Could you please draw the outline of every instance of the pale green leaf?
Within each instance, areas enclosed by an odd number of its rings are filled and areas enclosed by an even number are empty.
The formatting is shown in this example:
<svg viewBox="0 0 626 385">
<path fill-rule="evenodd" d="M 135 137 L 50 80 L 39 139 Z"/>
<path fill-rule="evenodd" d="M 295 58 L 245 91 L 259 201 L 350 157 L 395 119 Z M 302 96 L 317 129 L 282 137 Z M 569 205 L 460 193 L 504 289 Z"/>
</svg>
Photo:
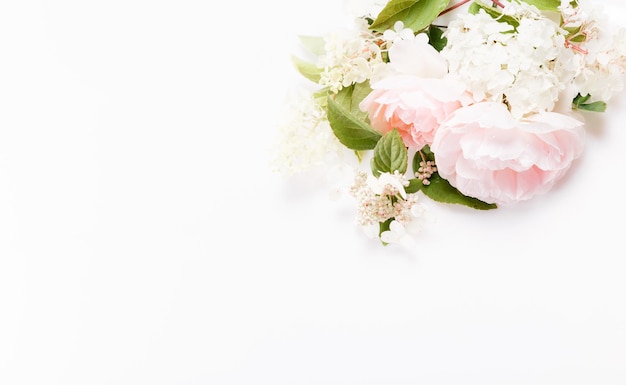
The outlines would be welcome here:
<svg viewBox="0 0 626 385">
<path fill-rule="evenodd" d="M 539 9 L 541 10 L 548 11 L 558 11 L 558 7 L 560 6 L 560 0 L 521 0 L 524 2 L 528 4 L 533 5 Z"/>
<path fill-rule="evenodd" d="M 300 35 L 299 39 L 304 48 L 314 55 L 319 56 L 325 54 L 325 42 L 324 38 L 316 36 Z"/>
<path fill-rule="evenodd" d="M 330 97 L 327 97 L 327 117 L 330 125 L 335 135 L 341 143 L 350 149 L 357 150 L 370 150 L 374 148 L 382 135 L 362 120 L 354 116 L 350 111 Z"/>
<path fill-rule="evenodd" d="M 357 118 L 364 121 L 368 121 L 367 113 L 358 108 L 360 103 L 372 90 L 368 81 L 360 83 L 357 83 L 343 89 L 337 93 L 335 100 L 345 108 L 353 115 Z"/>
<path fill-rule="evenodd" d="M 308 79 L 316 83 L 318 83 L 320 79 L 322 70 L 313 63 L 308 62 L 296 56 L 291 55 L 292 61 L 299 73 Z"/>
</svg>

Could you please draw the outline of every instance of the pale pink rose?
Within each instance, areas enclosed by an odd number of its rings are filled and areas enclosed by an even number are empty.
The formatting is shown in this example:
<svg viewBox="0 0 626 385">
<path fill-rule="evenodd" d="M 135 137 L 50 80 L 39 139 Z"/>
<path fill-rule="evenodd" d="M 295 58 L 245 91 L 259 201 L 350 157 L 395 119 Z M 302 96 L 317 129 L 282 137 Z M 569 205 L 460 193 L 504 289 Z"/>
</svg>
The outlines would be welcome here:
<svg viewBox="0 0 626 385">
<path fill-rule="evenodd" d="M 384 134 L 394 129 L 398 130 L 406 146 L 418 150 L 433 141 L 435 131 L 441 122 L 453 111 L 460 107 L 462 97 L 468 98 L 464 87 L 459 83 L 446 78 L 448 71 L 448 63 L 439 52 L 430 45 L 426 34 L 420 33 L 413 38 L 394 41 L 389 50 L 389 62 L 379 79 L 372 82 L 372 91 L 360 104 L 360 109 L 368 113 L 371 125 L 378 131 Z"/>
<path fill-rule="evenodd" d="M 567 115 L 553 112 L 542 113 L 520 120 L 514 119 L 504 104 L 493 102 L 484 102 L 457 109 L 437 131 L 431 147 L 435 155 L 439 175 L 465 195 L 477 198 L 485 202 L 506 205 L 529 199 L 536 195 L 546 193 L 567 172 L 573 161 L 581 155 L 584 145 L 584 123 Z"/>
<path fill-rule="evenodd" d="M 446 79 L 423 78 L 407 75 L 395 75 L 382 80 L 372 85 L 373 90 L 359 105 L 360 109 L 368 113 L 371 126 L 381 133 L 384 134 L 394 129 L 398 130 L 406 146 L 413 149 L 417 150 L 432 142 L 437 128 L 451 113 L 462 106 L 461 99 L 465 91 L 461 85 Z"/>
</svg>

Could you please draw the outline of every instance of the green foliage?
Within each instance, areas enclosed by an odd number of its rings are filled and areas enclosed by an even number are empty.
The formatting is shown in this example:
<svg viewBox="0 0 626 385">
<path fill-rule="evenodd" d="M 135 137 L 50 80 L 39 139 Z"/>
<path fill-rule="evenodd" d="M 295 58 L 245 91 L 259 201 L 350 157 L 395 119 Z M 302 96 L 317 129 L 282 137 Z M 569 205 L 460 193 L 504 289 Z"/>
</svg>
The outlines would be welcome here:
<svg viewBox="0 0 626 385">
<path fill-rule="evenodd" d="M 294 65 L 301 75 L 317 84 L 319 82 L 322 69 L 315 64 L 292 54 L 291 58 Z M 299 39 L 302 45 L 308 52 L 317 57 L 324 54 L 324 46 L 325 42 L 322 37 L 301 35 Z"/>
<path fill-rule="evenodd" d="M 338 92 L 335 98 L 335 101 L 342 105 L 353 116 L 366 122 L 368 122 L 368 117 L 366 112 L 360 110 L 359 105 L 362 100 L 372 91 L 368 81 L 360 83 L 357 83 L 345 88 Z"/>
<path fill-rule="evenodd" d="M 314 55 L 319 56 L 325 54 L 325 41 L 323 37 L 302 35 L 298 37 L 303 47 Z"/>
<path fill-rule="evenodd" d="M 422 191 L 427 196 L 435 201 L 443 203 L 464 205 L 477 210 L 485 210 L 496 209 L 497 205 L 487 203 L 473 197 L 466 196 L 435 172 L 429 179 L 430 183 L 425 186 L 420 179 L 415 178 L 410 180 L 410 185 L 404 190 L 408 193 L 414 193 L 418 191 Z M 435 156 L 426 145 L 421 151 L 416 153 L 412 162 L 413 172 L 418 171 L 419 164 L 422 160 L 422 154 L 425 160 L 435 161 Z"/>
<path fill-rule="evenodd" d="M 573 108 L 576 109 L 594 112 L 605 112 L 607 105 L 604 101 L 599 101 L 587 103 L 591 96 L 589 95 L 583 96 L 579 94 L 573 99 Z"/>
<path fill-rule="evenodd" d="M 511 16 L 502 14 L 498 8 L 486 5 L 480 2 L 473 2 L 470 6 L 468 11 L 472 14 L 476 14 L 482 9 L 489 15 L 493 18 L 506 23 L 516 28 L 519 26 L 519 21 Z"/>
<path fill-rule="evenodd" d="M 326 108 L 328 121 L 335 135 L 341 143 L 349 149 L 358 150 L 371 150 L 375 147 L 381 137 L 381 135 L 368 124 L 353 114 L 345 107 L 329 96 L 327 99 L 327 104 Z"/>
<path fill-rule="evenodd" d="M 398 131 L 394 129 L 382 137 L 378 142 L 374 149 L 374 155 L 371 161 L 371 168 L 374 175 L 378 176 L 382 173 L 393 173 L 397 171 L 402 174 L 406 172 L 408 164 L 408 151 Z"/>
<path fill-rule="evenodd" d="M 449 4 L 450 0 L 390 0 L 382 10 L 370 26 L 371 30 L 382 32 L 388 29 L 393 29 L 394 23 L 401 20 L 406 28 L 411 28 L 414 32 L 419 32 L 427 28 Z"/>
<path fill-rule="evenodd" d="M 443 36 L 443 30 L 436 26 L 430 25 L 428 29 L 427 34 L 429 38 L 429 44 L 435 48 L 439 53 L 447 44 L 447 38 Z"/>
<path fill-rule="evenodd" d="M 301 75 L 310 80 L 316 83 L 318 83 L 320 79 L 321 73 L 321 69 L 314 64 L 306 61 L 293 55 L 292 56 L 292 61 Z"/>
<path fill-rule="evenodd" d="M 390 229 L 390 225 L 394 218 L 390 218 L 383 222 L 379 222 L 379 235 L 378 233 L 379 239 L 383 232 L 391 230 Z M 385 246 L 387 246 L 389 244 L 381 240 L 382 244 Z"/>
<path fill-rule="evenodd" d="M 431 176 L 429 185 L 422 185 L 421 181 L 417 180 L 417 181 L 421 186 L 417 187 L 429 198 L 441 203 L 458 204 L 479 210 L 485 210 L 496 209 L 497 205 L 487 203 L 475 198 L 466 196 L 454 187 L 446 180 L 440 177 L 438 173 L 436 173 Z"/>
<path fill-rule="evenodd" d="M 524 2 L 528 4 L 536 6 L 538 9 L 546 11 L 558 11 L 558 7 L 560 6 L 560 0 L 521 0 Z"/>
</svg>

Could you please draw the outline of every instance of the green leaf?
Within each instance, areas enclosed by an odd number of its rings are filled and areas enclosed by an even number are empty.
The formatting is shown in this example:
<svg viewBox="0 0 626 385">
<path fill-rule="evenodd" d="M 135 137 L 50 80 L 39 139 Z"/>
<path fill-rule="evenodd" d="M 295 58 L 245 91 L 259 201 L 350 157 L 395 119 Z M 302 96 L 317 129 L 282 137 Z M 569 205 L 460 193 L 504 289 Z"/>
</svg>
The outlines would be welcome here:
<svg viewBox="0 0 626 385">
<path fill-rule="evenodd" d="M 576 109 L 588 111 L 593 112 L 605 112 L 607 105 L 604 101 L 598 101 L 587 103 L 586 102 L 590 99 L 591 95 L 587 95 L 583 96 L 579 94 L 573 99 L 573 108 Z"/>
<path fill-rule="evenodd" d="M 528 4 L 536 6 L 538 9 L 546 11 L 558 11 L 558 7 L 560 6 L 560 0 L 521 0 L 524 2 Z"/>
<path fill-rule="evenodd" d="M 301 59 L 297 57 L 292 55 L 292 61 L 301 75 L 310 80 L 316 83 L 318 83 L 320 79 L 320 74 L 323 71 L 314 64 Z"/>
<path fill-rule="evenodd" d="M 374 149 L 382 135 L 362 120 L 355 116 L 347 109 L 339 103 L 334 100 L 329 96 L 327 99 L 327 117 L 330 125 L 335 135 L 341 143 L 350 149 L 357 150 L 369 150 Z"/>
<path fill-rule="evenodd" d="M 428 29 L 429 44 L 435 48 L 439 53 L 447 44 L 447 38 L 443 36 L 443 31 L 441 28 L 431 25 Z"/>
<path fill-rule="evenodd" d="M 397 171 L 402 174 L 406 173 L 408 162 L 408 151 L 397 129 L 394 129 L 383 136 L 378 142 L 374 149 L 374 155 L 371 161 L 371 165 L 372 171 L 375 176 L 379 176 L 382 173 L 393 173 Z"/>
<path fill-rule="evenodd" d="M 390 225 L 394 218 L 390 218 L 383 222 L 379 222 L 379 231 L 378 235 L 380 239 L 380 237 L 383 232 L 391 230 L 390 229 Z M 385 246 L 387 246 L 389 244 L 381 240 L 382 244 Z"/>
<path fill-rule="evenodd" d="M 409 180 L 409 185 L 405 187 L 405 191 L 408 195 L 409 194 L 415 193 L 421 190 L 424 185 L 420 179 L 415 178 Z"/>
<path fill-rule="evenodd" d="M 429 198 L 441 203 L 458 204 L 479 210 L 485 210 L 496 209 L 498 205 L 487 203 L 473 197 L 469 197 L 463 194 L 449 183 L 448 181 L 440 177 L 438 173 L 434 173 L 430 178 L 430 184 L 424 186 L 421 181 L 417 179 L 410 180 L 409 188 L 421 190 Z"/>
<path fill-rule="evenodd" d="M 593 112 L 605 112 L 607 107 L 606 103 L 602 101 L 599 101 L 595 102 L 579 105 L 576 107 L 580 110 L 583 110 Z"/>
<path fill-rule="evenodd" d="M 584 96 L 579 93 L 574 99 L 573 102 L 574 107 L 578 107 L 580 104 L 584 104 L 585 103 L 590 99 L 591 95 L 588 94 Z"/>
<path fill-rule="evenodd" d="M 356 118 L 368 122 L 368 117 L 367 112 L 362 111 L 359 107 L 360 102 L 368 95 L 372 92 L 369 82 L 356 83 L 348 87 L 345 87 L 337 93 L 335 100 L 347 110 Z"/>
<path fill-rule="evenodd" d="M 430 184 L 424 185 L 420 179 L 416 178 L 409 180 L 409 185 L 404 189 L 408 193 L 414 193 L 421 190 L 425 195 L 434 200 L 442 203 L 459 204 L 467 206 L 476 209 L 481 210 L 496 209 L 497 205 L 487 203 L 472 197 L 466 196 L 435 172 L 429 177 Z M 412 161 L 412 168 L 414 172 L 418 170 L 421 160 L 431 161 L 435 161 L 435 154 L 431 151 L 429 146 L 427 145 L 415 154 Z"/>
<path fill-rule="evenodd" d="M 390 0 L 380 12 L 374 21 L 370 26 L 371 30 L 382 32 L 388 29 L 393 29 L 395 22 L 400 21 L 404 22 L 404 27 L 409 28 L 416 32 L 420 32 L 430 25 L 448 5 L 451 0 Z"/>
<path fill-rule="evenodd" d="M 302 35 L 298 37 L 300 41 L 304 47 L 306 49 L 310 52 L 316 56 L 320 56 L 325 54 L 325 40 L 323 37 L 313 36 Z"/>
<path fill-rule="evenodd" d="M 482 9 L 489 15 L 493 18 L 499 21 L 504 22 L 516 28 L 519 26 L 519 21 L 512 17 L 507 15 L 503 15 L 498 8 L 492 7 L 479 2 L 474 2 L 469 6 L 468 12 L 472 14 L 477 14 Z"/>
</svg>

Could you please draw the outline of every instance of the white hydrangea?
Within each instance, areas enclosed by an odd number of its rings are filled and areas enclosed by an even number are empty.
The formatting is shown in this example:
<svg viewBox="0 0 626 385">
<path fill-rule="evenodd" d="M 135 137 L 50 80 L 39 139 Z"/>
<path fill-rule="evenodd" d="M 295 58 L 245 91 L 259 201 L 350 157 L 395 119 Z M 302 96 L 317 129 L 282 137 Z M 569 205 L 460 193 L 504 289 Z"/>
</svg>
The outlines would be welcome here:
<svg viewBox="0 0 626 385">
<path fill-rule="evenodd" d="M 584 37 L 584 41 L 577 43 L 567 43 L 581 57 L 579 74 L 574 79 L 575 88 L 583 95 L 591 95 L 590 101 L 607 101 L 624 88 L 624 75 L 626 68 L 626 34 L 624 29 L 615 28 L 601 8 L 600 4 L 584 0 L 579 0 L 578 5 L 574 7 L 570 2 L 563 1 L 560 8 L 563 20 L 563 27 L 570 28 L 579 28 L 578 36 Z"/>
<path fill-rule="evenodd" d="M 332 32 L 325 36 L 325 53 L 319 57 L 317 66 L 322 69 L 320 84 L 325 87 L 329 87 L 332 92 L 336 93 L 345 87 L 368 80 L 377 66 L 383 64 L 380 48 L 377 43 L 378 38 L 368 28 L 367 21 L 361 18 L 357 18 L 352 29 Z"/>
<path fill-rule="evenodd" d="M 515 117 L 520 118 L 526 115 L 552 110 L 565 87 L 574 77 L 578 68 L 576 55 L 569 49 L 565 47 L 564 31 L 552 20 L 543 16 L 535 7 L 524 3 L 505 2 L 504 13 L 517 19 L 520 25 L 515 29 L 505 22 L 496 20 L 482 10 L 476 14 L 461 15 L 450 22 L 444 34 L 448 40 L 448 44 L 440 53 L 448 60 L 451 76 L 464 83 L 476 102 L 483 101 L 496 101 L 506 103 Z"/>
<path fill-rule="evenodd" d="M 294 175 L 318 167 L 336 163 L 337 157 L 342 157 L 346 150 L 344 146 L 340 143 L 334 134 L 326 118 L 325 112 L 316 102 L 310 91 L 302 89 L 294 89 L 288 99 L 288 103 L 285 105 L 281 119 L 278 123 L 278 139 L 272 149 L 271 167 L 275 171 L 285 175 Z"/>
</svg>

